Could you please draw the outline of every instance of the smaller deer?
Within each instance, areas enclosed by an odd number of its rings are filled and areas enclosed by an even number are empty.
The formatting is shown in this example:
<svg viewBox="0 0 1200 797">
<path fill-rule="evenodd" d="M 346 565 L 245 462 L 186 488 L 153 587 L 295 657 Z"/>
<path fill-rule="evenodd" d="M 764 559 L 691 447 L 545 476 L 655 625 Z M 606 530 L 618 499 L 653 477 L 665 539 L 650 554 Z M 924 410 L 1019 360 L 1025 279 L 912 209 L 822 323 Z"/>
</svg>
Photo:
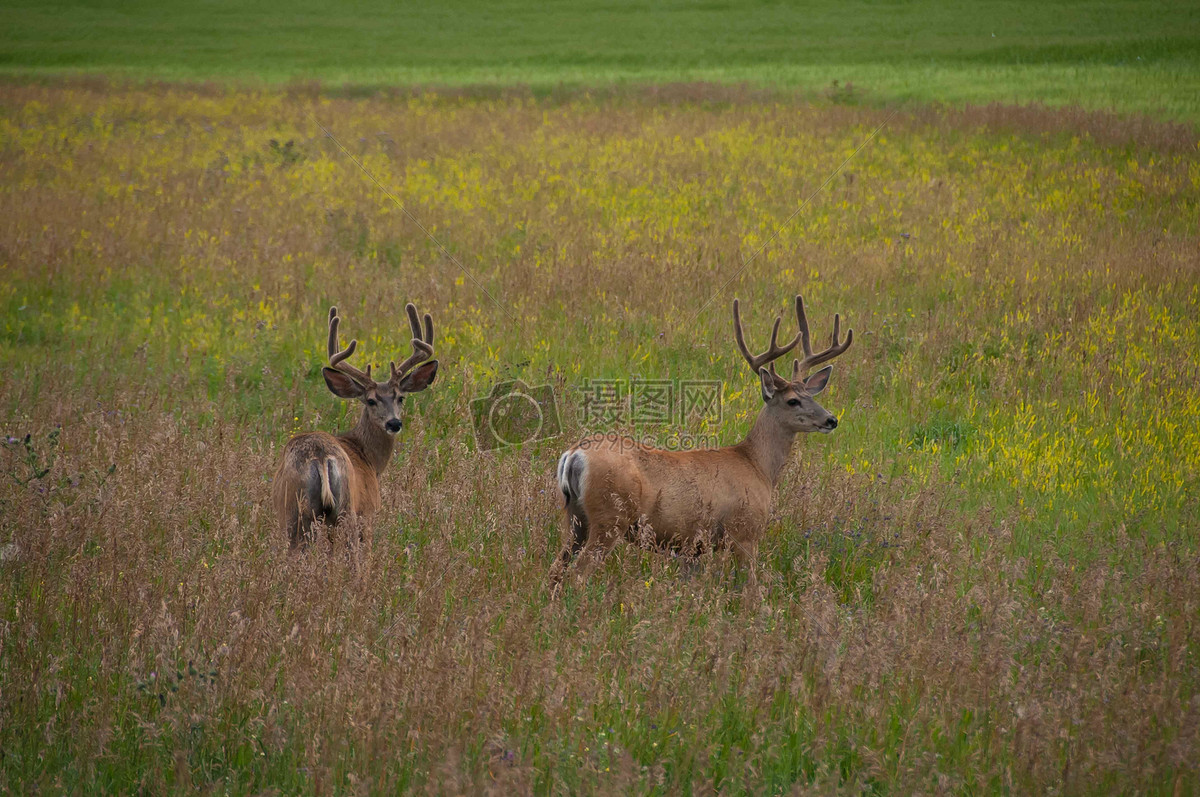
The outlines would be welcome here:
<svg viewBox="0 0 1200 797">
<path fill-rule="evenodd" d="M 371 517 L 380 507 L 379 478 L 391 459 L 395 437 L 404 424 L 399 417 L 405 395 L 425 390 L 434 381 L 439 365 L 437 360 L 422 362 L 433 355 L 433 330 L 431 314 L 425 314 L 423 331 L 416 307 L 411 302 L 405 306 L 412 333 L 413 354 L 398 366 L 392 361 L 390 379 L 377 383 L 372 377 L 370 364 L 364 372 L 346 362 L 356 349 L 357 341 L 352 339 L 346 349 L 338 351 L 339 318 L 336 307 L 329 308 L 328 365 L 321 370 L 329 390 L 342 399 L 357 399 L 364 405 L 355 428 L 335 436 L 321 431 L 296 435 L 287 443 L 273 483 L 272 500 L 275 513 L 293 548 L 301 547 L 310 540 L 312 522 L 319 520 L 331 528 L 347 517 L 355 524 L 361 522 L 360 538 L 367 538 Z"/>
</svg>

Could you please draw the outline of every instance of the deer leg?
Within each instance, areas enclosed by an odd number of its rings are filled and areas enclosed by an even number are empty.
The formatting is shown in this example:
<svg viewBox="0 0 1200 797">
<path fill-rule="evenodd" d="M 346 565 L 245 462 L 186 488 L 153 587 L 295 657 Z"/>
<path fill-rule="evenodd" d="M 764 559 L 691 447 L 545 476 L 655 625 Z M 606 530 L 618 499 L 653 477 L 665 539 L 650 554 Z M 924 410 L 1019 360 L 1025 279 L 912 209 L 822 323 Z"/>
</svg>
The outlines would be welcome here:
<svg viewBox="0 0 1200 797">
<path fill-rule="evenodd" d="M 589 531 L 587 543 L 584 543 L 575 565 L 576 581 L 582 584 L 603 561 L 608 554 L 619 541 L 625 539 L 636 539 L 635 528 L 637 524 L 636 506 L 614 493 L 608 497 L 608 503 L 589 508 L 588 519 Z"/>
<path fill-rule="evenodd" d="M 738 565 L 747 569 L 746 595 L 747 600 L 753 600 L 757 598 L 758 591 L 757 576 L 757 553 L 758 545 L 757 541 L 747 541 L 733 540 L 731 547 Z"/>
<path fill-rule="evenodd" d="M 347 512 L 338 522 L 337 527 L 341 532 L 346 546 L 346 553 L 347 559 L 356 575 L 361 575 L 364 568 L 364 562 L 368 561 L 373 539 L 373 531 L 371 518 Z"/>
<path fill-rule="evenodd" d="M 689 582 L 695 578 L 700 571 L 700 561 L 698 556 L 679 556 L 677 560 L 679 576 L 684 582 Z"/>
<path fill-rule="evenodd" d="M 593 516 L 589 518 L 590 530 L 587 541 L 579 552 L 576 562 L 576 580 L 582 584 L 602 562 L 615 545 L 630 534 L 633 524 L 623 508 L 618 507 L 592 513 Z"/>
<path fill-rule="evenodd" d="M 361 527 L 361 532 L 359 537 L 359 541 L 365 553 L 370 553 L 373 548 L 373 523 L 371 519 L 363 519 Z"/>
<path fill-rule="evenodd" d="M 303 493 L 295 493 L 287 502 L 285 512 L 284 528 L 287 534 L 291 550 L 296 551 L 304 548 L 310 541 L 311 526 L 314 518 Z"/>
<path fill-rule="evenodd" d="M 617 542 L 628 534 L 632 526 L 628 502 L 619 496 L 612 494 L 599 501 L 594 495 L 592 501 L 582 500 L 579 505 L 568 504 L 568 517 L 578 515 L 582 521 L 581 528 L 572 527 L 574 538 L 557 561 L 551 573 L 551 595 L 558 596 L 568 563 L 574 558 L 576 580 L 580 582 L 586 579 Z"/>
<path fill-rule="evenodd" d="M 585 545 L 588 535 L 588 524 L 586 516 L 569 508 L 567 514 L 568 527 L 571 533 L 571 538 L 563 548 L 552 565 L 549 576 L 551 591 L 553 595 L 557 595 L 561 588 L 561 583 L 568 569 Z"/>
<path fill-rule="evenodd" d="M 625 536 L 624 532 L 629 524 L 619 512 L 614 514 L 611 522 L 606 520 L 603 525 L 589 521 L 586 540 L 574 555 L 575 579 L 578 583 L 583 583 L 603 560 L 619 540 Z M 552 569 L 551 584 L 551 594 L 556 597 L 560 594 L 562 582 L 566 576 L 567 566 L 563 565 L 557 572 Z M 580 538 L 576 538 L 569 547 L 573 551 Z M 561 563 L 561 559 L 556 563 L 556 567 Z M 569 555 L 572 551 L 563 551 Z"/>
<path fill-rule="evenodd" d="M 723 521 L 717 521 L 712 529 L 703 529 L 697 532 L 694 537 L 681 547 L 677 555 L 680 577 L 689 582 L 700 571 L 701 557 L 707 554 L 713 554 L 725 545 L 725 530 Z"/>
<path fill-rule="evenodd" d="M 591 574 L 604 560 L 608 554 L 623 535 L 613 532 L 590 539 L 583 547 L 579 554 L 576 567 L 576 579 L 581 583 L 585 582 Z"/>
<path fill-rule="evenodd" d="M 572 562 L 585 545 L 588 535 L 588 525 L 586 516 L 578 512 L 570 511 L 568 515 L 568 522 L 572 537 L 560 554 L 559 558 L 566 567 Z"/>
<path fill-rule="evenodd" d="M 282 524 L 282 529 L 289 542 L 290 550 L 295 551 L 300 548 L 302 540 L 302 532 L 300 526 L 300 519 L 297 512 L 290 510 L 288 515 L 284 520 Z"/>
</svg>

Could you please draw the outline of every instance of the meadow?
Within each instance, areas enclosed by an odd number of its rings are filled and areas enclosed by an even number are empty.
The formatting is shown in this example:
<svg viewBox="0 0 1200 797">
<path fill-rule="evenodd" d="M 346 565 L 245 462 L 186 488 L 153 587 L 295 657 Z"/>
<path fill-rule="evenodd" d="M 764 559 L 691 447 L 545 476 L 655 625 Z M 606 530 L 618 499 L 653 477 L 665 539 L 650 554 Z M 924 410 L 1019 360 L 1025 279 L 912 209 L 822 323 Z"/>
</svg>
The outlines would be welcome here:
<svg viewBox="0 0 1200 797">
<path fill-rule="evenodd" d="M 887 103 L 1040 102 L 1200 121 L 1200 9 L 1193 1 L 1063 0 L 1039 3 L 1003 0 L 950 4 L 929 0 L 821 0 L 799 4 L 709 0 L 531 3 L 526 0 L 455 0 L 439 3 L 356 0 L 333 9 L 317 0 L 252 0 L 81 2 L 77 0 L 14 0 L 5 4 L 5 24 L 0 29 L 0 73 L 25 78 L 91 75 L 145 81 L 213 81 L 258 87 L 312 81 L 349 91 L 392 86 L 527 86 L 541 93 L 568 87 L 704 82 L 750 85 L 817 95 L 830 91 L 871 106 Z"/>
<path fill-rule="evenodd" d="M 0 790 L 303 792 L 402 790 L 441 792 L 1197 792 L 1200 751 L 1200 501 L 1200 165 L 1195 128 L 1083 111 L 993 107 L 893 112 L 827 97 L 811 103 L 706 85 L 615 92 L 407 91 L 358 98 L 306 89 L 143 87 L 92 82 L 0 85 L 0 470 Z M 720 555 L 691 571 L 656 553 L 620 547 L 592 579 L 551 601 L 545 579 L 564 530 L 553 472 L 556 455 L 580 430 L 588 380 L 642 378 L 720 380 L 723 415 L 683 429 L 735 443 L 759 411 L 758 389 L 732 343 L 729 302 L 741 297 L 753 347 L 799 291 L 821 336 L 839 311 L 857 335 L 821 402 L 840 416 L 835 434 L 802 439 L 780 486 L 761 557 L 762 600 L 743 600 L 742 576 Z M 355 410 L 328 393 L 320 377 L 328 306 L 377 365 L 407 351 L 405 301 L 433 312 L 442 374 L 431 390 L 411 400 L 371 550 L 353 567 L 339 548 L 293 556 L 268 514 L 269 480 L 282 443 L 295 431 L 347 427 Z M 552 387 L 561 408 L 562 436 L 486 452 L 474 438 L 470 402 L 509 378 Z M 444 244 L 452 258 L 411 222 L 398 202 Z M 664 437 L 678 428 L 619 428 Z"/>
</svg>

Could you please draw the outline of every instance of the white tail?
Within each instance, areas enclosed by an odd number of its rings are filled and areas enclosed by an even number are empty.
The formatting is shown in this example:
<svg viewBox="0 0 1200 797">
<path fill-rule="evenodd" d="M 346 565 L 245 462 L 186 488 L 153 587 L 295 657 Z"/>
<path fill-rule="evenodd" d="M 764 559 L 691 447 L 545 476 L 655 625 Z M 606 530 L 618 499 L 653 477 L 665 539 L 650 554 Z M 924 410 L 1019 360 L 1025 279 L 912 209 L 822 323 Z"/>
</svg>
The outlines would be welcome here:
<svg viewBox="0 0 1200 797">
<path fill-rule="evenodd" d="M 583 451 L 575 450 L 570 450 L 563 453 L 558 462 L 557 476 L 560 488 L 567 505 L 580 499 L 585 488 L 586 472 L 586 457 Z"/>
<path fill-rule="evenodd" d="M 331 472 L 336 474 L 337 460 L 332 457 L 327 457 L 320 470 L 321 490 L 321 502 L 323 509 L 332 510 L 336 509 L 336 502 L 332 491 L 330 485 L 332 479 Z"/>
</svg>

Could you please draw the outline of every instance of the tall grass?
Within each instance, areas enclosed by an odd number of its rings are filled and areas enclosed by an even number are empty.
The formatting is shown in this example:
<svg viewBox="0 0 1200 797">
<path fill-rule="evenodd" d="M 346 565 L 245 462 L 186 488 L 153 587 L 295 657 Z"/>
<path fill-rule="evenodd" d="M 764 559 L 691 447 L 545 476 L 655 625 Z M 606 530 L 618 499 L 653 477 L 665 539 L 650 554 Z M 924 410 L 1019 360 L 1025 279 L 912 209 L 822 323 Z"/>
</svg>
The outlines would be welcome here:
<svg viewBox="0 0 1200 797">
<path fill-rule="evenodd" d="M 598 791 L 1195 791 L 1200 729 L 1196 493 L 1200 446 L 1200 290 L 1196 281 L 1200 181 L 1193 130 L 1073 113 L 993 109 L 899 115 L 773 239 L 772 234 L 886 116 L 876 110 L 745 100 L 693 90 L 596 98 L 416 94 L 354 100 L 303 93 L 128 89 L 100 85 L 0 89 L 0 368 L 0 468 L 0 789 L 261 790 Z M 563 438 L 485 454 L 473 441 L 469 402 L 504 377 L 555 388 L 568 436 L 575 433 L 586 378 L 723 379 L 723 419 L 691 430 L 733 441 L 749 427 L 760 399 L 730 340 L 729 299 L 742 296 L 752 337 L 800 290 L 819 329 L 839 310 L 856 330 L 856 344 L 838 363 L 826 403 L 842 420 L 835 435 L 802 441 L 780 488 L 764 548 L 765 600 L 746 606 L 732 564 L 717 556 L 692 574 L 660 555 L 625 547 L 589 582 L 551 603 L 544 580 L 563 528 L 551 470 Z M 403 348 L 407 299 L 435 313 L 442 378 L 410 405 L 401 450 L 387 473 L 373 550 L 354 568 L 340 549 L 293 556 L 266 512 L 272 463 L 289 434 L 353 421 L 319 380 L 326 307 L 336 302 L 366 357 L 382 363 Z M 318 120 L 454 254 L 461 271 L 317 128 Z M 766 249 L 701 313 L 704 302 L 763 244 Z"/>
</svg>

